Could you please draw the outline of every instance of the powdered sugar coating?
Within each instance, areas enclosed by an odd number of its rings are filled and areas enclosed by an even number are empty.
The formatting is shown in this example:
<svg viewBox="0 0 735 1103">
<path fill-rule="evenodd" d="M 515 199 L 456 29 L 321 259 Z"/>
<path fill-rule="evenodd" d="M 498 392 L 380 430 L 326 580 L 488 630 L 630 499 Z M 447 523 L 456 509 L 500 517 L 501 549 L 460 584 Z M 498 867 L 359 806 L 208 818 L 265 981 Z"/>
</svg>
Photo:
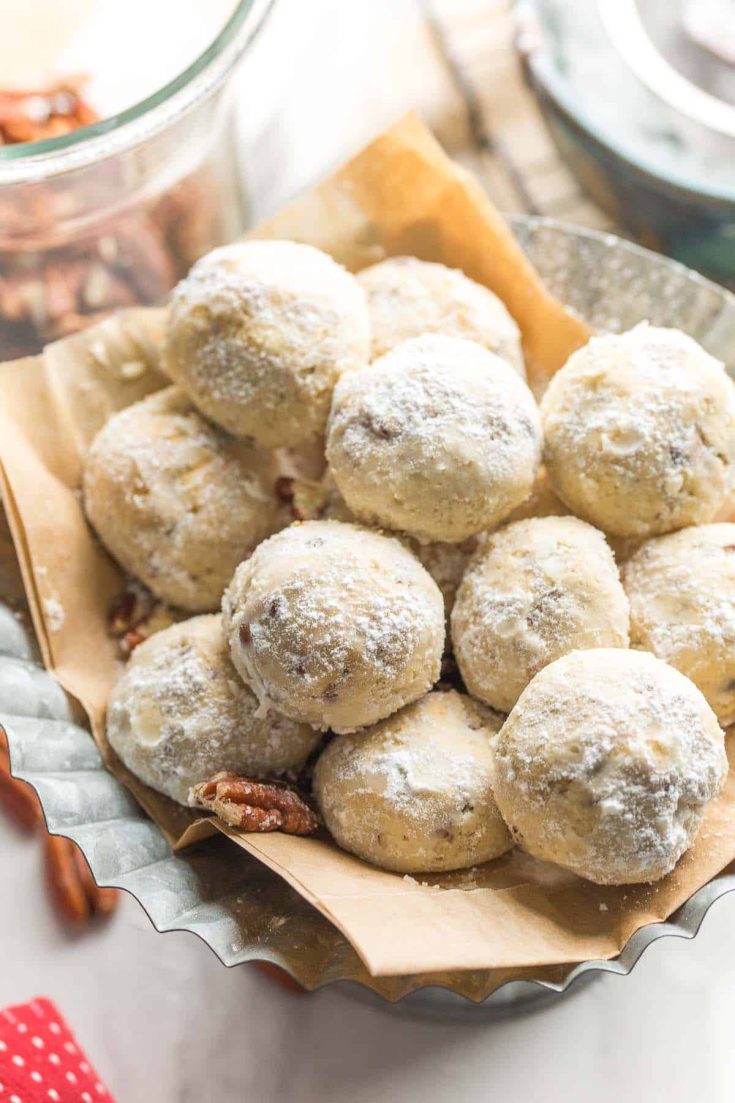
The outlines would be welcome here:
<svg viewBox="0 0 735 1103">
<path fill-rule="evenodd" d="M 499 808 L 516 841 L 532 856 L 556 863 L 585 878 L 604 885 L 655 881 L 668 874 L 695 837 L 709 801 L 715 797 L 728 771 L 723 734 L 702 694 L 687 678 L 649 653 L 619 649 L 576 650 L 545 667 L 525 689 L 497 738 L 495 794 Z"/>
<path fill-rule="evenodd" d="M 504 359 L 524 379 L 525 375 L 519 328 L 500 299 L 488 289 L 472 280 L 459 270 L 409 256 L 401 256 L 388 259 L 362 270 L 357 277 L 368 298 L 372 336 L 372 359 L 378 358 L 405 340 L 428 333 L 436 333 L 473 340 Z"/>
<path fill-rule="evenodd" d="M 195 613 L 218 608 L 222 592 L 238 563 L 277 526 L 278 502 L 273 488 L 278 474 L 275 458 L 248 443 L 237 440 L 206 421 L 179 387 L 169 387 L 113 415 L 94 440 L 85 461 L 83 480 L 84 507 L 88 518 L 106 547 L 118 562 L 166 602 Z"/>
<path fill-rule="evenodd" d="M 610 548 L 601 532 L 575 517 L 550 517 L 517 521 L 484 538 L 469 565 L 458 590 L 451 620 L 453 650 L 466 686 L 473 695 L 499 711 L 509 712 L 534 675 L 549 663 L 572 650 L 595 647 L 628 647 L 628 604 Z"/>
<path fill-rule="evenodd" d="M 493 797 L 493 760 L 491 738 L 500 726 L 500 719 L 467 696 L 454 692 L 433 692 L 368 730 L 334 739 L 320 756 L 315 770 L 314 791 L 326 825 L 339 845 L 377 866 L 399 872 L 415 873 L 466 868 L 499 856 L 513 845 Z"/>
<path fill-rule="evenodd" d="M 172 378 L 183 386 L 206 415 L 236 436 L 251 436 L 264 447 L 273 448 L 298 444 L 324 433 L 333 387 L 340 375 L 366 363 L 369 355 L 369 326 L 365 295 L 352 275 L 319 249 L 296 242 L 263 240 L 240 243 L 216 249 L 198 262 L 172 293 L 164 354 L 165 367 Z"/>
<path fill-rule="evenodd" d="M 230 661 L 219 615 L 208 615 L 181 622 L 158 633 L 137 647 L 112 693 L 107 712 L 107 733 L 110 743 L 127 767 L 142 781 L 180 803 L 187 804 L 189 788 L 224 769 L 252 776 L 270 777 L 300 768 L 319 739 L 312 729 L 275 715 L 265 718 L 257 718 L 258 701 L 243 683 Z"/>
<path fill-rule="evenodd" d="M 396 537 L 413 552 L 437 584 L 443 596 L 447 621 L 451 612 L 458 587 L 470 558 L 477 546 L 477 537 L 471 537 L 460 543 L 432 542 L 421 542 L 405 534 L 396 533 Z M 295 480 L 293 484 L 293 505 L 300 519 L 305 520 L 324 519 L 354 522 L 355 518 L 342 498 L 331 474 L 328 470 L 319 482 Z"/>
<path fill-rule="evenodd" d="M 630 601 L 632 645 L 652 652 L 690 678 L 702 692 L 723 726 L 735 723 L 735 523 L 720 523 L 689 528 L 646 542 L 624 567 L 623 581 Z"/>
<path fill-rule="evenodd" d="M 354 525 L 330 521 L 313 521 L 293 525 L 267 540 L 237 570 L 223 600 L 224 622 L 234 665 L 259 698 L 264 712 L 270 708 L 321 729 L 351 731 L 382 719 L 425 693 L 438 678 L 444 642 L 443 600 L 435 583 L 415 558 L 398 541 Z"/>
<path fill-rule="evenodd" d="M 500 522 L 530 492 L 540 461 L 540 418 L 532 393 L 503 360 L 477 344 L 460 338 L 432 335 L 407 341 L 363 370 L 344 376 L 335 389 L 327 436 L 327 460 L 344 501 L 360 520 L 404 531 L 423 541 L 459 542 Z"/>
<path fill-rule="evenodd" d="M 735 387 L 721 365 L 688 336 L 678 331 L 643 324 L 624 334 L 596 337 L 574 355 L 552 380 L 541 404 L 545 442 L 544 460 L 553 489 L 572 511 L 605 531 L 622 536 L 645 537 L 712 520 L 731 489 L 735 472 Z"/>
</svg>

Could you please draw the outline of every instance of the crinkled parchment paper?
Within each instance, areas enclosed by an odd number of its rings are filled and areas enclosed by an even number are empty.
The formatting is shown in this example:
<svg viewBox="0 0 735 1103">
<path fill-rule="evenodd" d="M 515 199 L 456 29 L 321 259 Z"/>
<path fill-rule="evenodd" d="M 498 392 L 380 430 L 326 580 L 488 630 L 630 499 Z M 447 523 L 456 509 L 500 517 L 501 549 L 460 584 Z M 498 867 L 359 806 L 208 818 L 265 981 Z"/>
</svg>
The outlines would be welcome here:
<svg viewBox="0 0 735 1103">
<path fill-rule="evenodd" d="M 0 366 L 0 474 L 3 496 L 44 660 L 86 713 L 111 769 L 130 789 L 172 842 L 183 846 L 213 829 L 210 821 L 195 823 L 191 814 L 137 782 L 112 755 L 104 740 L 104 710 L 119 664 L 106 627 L 109 605 L 123 587 L 123 575 L 100 547 L 84 520 L 79 493 L 82 459 L 90 441 L 111 412 L 137 400 L 165 383 L 157 367 L 163 311 L 139 310 L 112 318 L 86 333 L 48 347 L 42 356 Z M 223 832 L 278 873 L 342 931 L 375 977 L 486 968 L 507 971 L 504 976 L 526 975 L 529 968 L 615 956 L 638 926 L 663 919 L 735 857 L 735 782 L 731 776 L 721 797 L 712 806 L 696 844 L 670 876 L 654 886 L 600 888 L 514 853 L 474 871 L 429 878 L 406 878 L 375 869 L 338 849 L 327 837 L 301 839 L 277 834 L 244 836 L 228 829 Z M 355 270 L 388 254 L 408 253 L 458 267 L 499 294 L 521 326 L 531 382 L 538 388 L 588 335 L 584 325 L 547 294 L 501 218 L 474 180 L 450 162 L 418 120 L 408 117 L 387 132 L 324 183 L 256 231 L 257 235 L 286 237 L 315 243 Z"/>
</svg>

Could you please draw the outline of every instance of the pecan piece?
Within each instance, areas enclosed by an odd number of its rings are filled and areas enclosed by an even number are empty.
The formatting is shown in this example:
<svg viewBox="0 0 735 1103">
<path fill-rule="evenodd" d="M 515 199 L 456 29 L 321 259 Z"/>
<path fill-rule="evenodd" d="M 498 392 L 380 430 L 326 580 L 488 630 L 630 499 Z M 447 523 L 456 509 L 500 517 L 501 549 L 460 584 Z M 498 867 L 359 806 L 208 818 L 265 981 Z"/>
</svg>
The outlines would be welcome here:
<svg viewBox="0 0 735 1103">
<path fill-rule="evenodd" d="M 174 622 L 174 618 L 167 606 L 160 602 L 155 602 L 153 595 L 138 586 L 126 589 L 115 601 L 108 614 L 108 628 L 111 635 L 119 641 L 119 648 L 122 656 L 126 659 L 138 645 L 158 631 L 169 626 Z"/>
<path fill-rule="evenodd" d="M 24 90 L 0 89 L 0 145 L 38 141 L 64 134 L 97 121 L 99 117 L 81 96 L 81 89 L 85 82 L 83 77 L 69 79 L 42 89 Z"/>
<path fill-rule="evenodd" d="M 107 917 L 116 909 L 119 899 L 117 890 L 104 888 L 97 885 L 82 852 L 72 840 L 59 836 L 47 835 L 45 841 L 45 866 L 48 884 L 52 899 L 60 916 L 73 926 L 78 928 L 84 926 L 95 916 Z"/>
<path fill-rule="evenodd" d="M 57 836 L 48 835 L 45 841 L 44 854 L 46 874 L 51 897 L 58 912 L 71 925 L 78 927 L 85 925 L 91 916 L 90 904 L 79 877 L 70 840 Z"/>
<path fill-rule="evenodd" d="M 110 634 L 117 638 L 121 638 L 148 615 L 152 607 L 152 597 L 139 588 L 128 588 L 116 598 L 108 613 L 108 626 Z"/>
<path fill-rule="evenodd" d="M 0 726 L 0 805 L 17 824 L 31 831 L 42 823 L 42 813 L 40 803 L 33 789 L 26 783 L 11 775 L 7 738 L 4 729 Z"/>
<path fill-rule="evenodd" d="M 291 788 L 283 782 L 259 780 L 228 772 L 220 772 L 207 781 L 195 785 L 190 792 L 190 804 L 210 810 L 224 823 L 251 832 L 269 832 L 279 830 L 287 834 L 302 835 L 312 834 L 319 828 L 319 818 L 312 808 Z"/>
</svg>

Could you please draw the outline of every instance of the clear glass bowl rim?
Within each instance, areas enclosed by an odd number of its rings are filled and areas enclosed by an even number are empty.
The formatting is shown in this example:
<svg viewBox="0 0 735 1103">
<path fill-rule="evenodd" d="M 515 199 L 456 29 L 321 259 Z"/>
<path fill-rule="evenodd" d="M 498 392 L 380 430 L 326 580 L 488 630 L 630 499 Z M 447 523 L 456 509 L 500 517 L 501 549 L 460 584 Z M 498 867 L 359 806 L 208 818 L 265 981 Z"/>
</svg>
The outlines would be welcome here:
<svg viewBox="0 0 735 1103">
<path fill-rule="evenodd" d="M 36 142 L 0 146 L 0 185 L 29 183 L 84 167 L 138 145 L 185 114 L 216 91 L 225 80 L 252 42 L 276 0 L 240 0 L 216 37 L 196 59 L 176 77 L 146 98 L 119 113 L 68 134 Z"/>
</svg>

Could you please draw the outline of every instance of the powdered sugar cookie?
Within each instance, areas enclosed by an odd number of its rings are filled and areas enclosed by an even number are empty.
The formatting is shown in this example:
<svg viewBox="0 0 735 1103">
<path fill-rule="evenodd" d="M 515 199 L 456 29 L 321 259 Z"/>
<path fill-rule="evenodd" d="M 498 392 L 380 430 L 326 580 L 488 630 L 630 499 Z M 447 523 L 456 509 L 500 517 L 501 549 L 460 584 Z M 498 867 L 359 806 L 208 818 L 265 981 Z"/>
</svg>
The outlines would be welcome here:
<svg viewBox="0 0 735 1103">
<path fill-rule="evenodd" d="M 169 311 L 164 361 L 169 375 L 184 387 L 204 414 L 237 436 L 250 436 L 266 448 L 296 445 L 324 434 L 333 387 L 341 374 L 366 363 L 369 355 L 369 327 L 365 294 L 352 276 L 332 259 L 314 247 L 293 242 L 264 240 L 239 243 L 219 248 L 201 259 L 173 292 Z"/>
<path fill-rule="evenodd" d="M 574 649 L 628 646 L 628 604 L 611 551 L 602 533 L 575 517 L 545 517 L 514 522 L 485 538 L 464 574 L 453 609 L 451 627 L 454 653 L 468 691 L 492 707 L 508 713 L 534 675 L 550 662 Z"/>
<path fill-rule="evenodd" d="M 493 759 L 490 740 L 499 727 L 499 718 L 466 695 L 453 692 L 433 692 L 368 730 L 336 738 L 320 756 L 315 770 L 314 789 L 325 823 L 339 845 L 369 862 L 386 869 L 411 873 L 452 870 L 469 867 L 496 857 L 508 850 L 512 844 L 493 797 Z"/>
<path fill-rule="evenodd" d="M 84 508 L 90 522 L 113 557 L 167 603 L 195 612 L 217 609 L 224 589 L 238 563 L 277 526 L 279 504 L 274 491 L 278 470 L 273 457 L 252 445 L 239 441 L 207 422 L 180 388 L 169 387 L 115 414 L 95 437 L 85 462 L 83 481 Z"/>
<path fill-rule="evenodd" d="M 380 720 L 426 692 L 438 678 L 444 642 L 443 599 L 435 583 L 413 555 L 395 539 L 352 525 L 329 520 L 296 524 L 265 541 L 236 572 L 223 600 L 224 622 L 234 664 L 264 706 L 321 729 L 349 732 Z"/>
<path fill-rule="evenodd" d="M 404 531 L 423 541 L 459 542 L 502 521 L 531 491 L 540 461 L 541 436 L 539 414 L 531 392 L 505 362 L 476 343 L 447 336 L 427 336 L 407 341 L 365 369 L 345 375 L 335 389 L 327 437 L 327 461 L 346 504 L 362 521 Z"/>
<path fill-rule="evenodd" d="M 722 523 L 693 527 L 646 542 L 624 566 L 623 582 L 630 602 L 632 645 L 652 652 L 690 678 L 702 692 L 723 726 L 735 723 L 735 524 Z"/>
<path fill-rule="evenodd" d="M 649 653 L 619 648 L 572 652 L 545 667 L 525 689 L 497 738 L 495 792 L 498 806 L 516 841 L 532 856 L 558 864 L 601 885 L 656 881 L 667 874 L 694 840 L 709 801 L 717 794 L 728 770 L 723 733 L 702 694 L 687 678 Z"/>
<path fill-rule="evenodd" d="M 372 357 L 376 359 L 408 339 L 430 333 L 466 338 L 482 345 L 508 362 L 521 377 L 525 378 L 519 328 L 500 299 L 485 287 L 472 280 L 459 270 L 409 256 L 401 256 L 388 259 L 360 271 L 357 278 L 367 295 L 372 335 Z"/>
<path fill-rule="evenodd" d="M 607 532 L 621 536 L 646 537 L 713 520 L 730 491 L 735 473 L 735 387 L 721 365 L 691 338 L 681 332 L 642 324 L 625 334 L 596 337 L 574 354 L 552 380 L 541 404 L 545 443 L 544 458 L 552 488 L 574 513 Z"/>
<path fill-rule="evenodd" d="M 219 614 L 192 618 L 161 631 L 137 647 L 112 693 L 107 712 L 107 739 L 125 764 L 142 781 L 180 803 L 187 804 L 189 788 L 223 770 L 258 777 L 272 777 L 301 767 L 318 741 L 318 734 L 306 725 L 297 724 L 275 714 L 263 719 L 257 716 L 258 702 L 231 664 Z"/>
</svg>

